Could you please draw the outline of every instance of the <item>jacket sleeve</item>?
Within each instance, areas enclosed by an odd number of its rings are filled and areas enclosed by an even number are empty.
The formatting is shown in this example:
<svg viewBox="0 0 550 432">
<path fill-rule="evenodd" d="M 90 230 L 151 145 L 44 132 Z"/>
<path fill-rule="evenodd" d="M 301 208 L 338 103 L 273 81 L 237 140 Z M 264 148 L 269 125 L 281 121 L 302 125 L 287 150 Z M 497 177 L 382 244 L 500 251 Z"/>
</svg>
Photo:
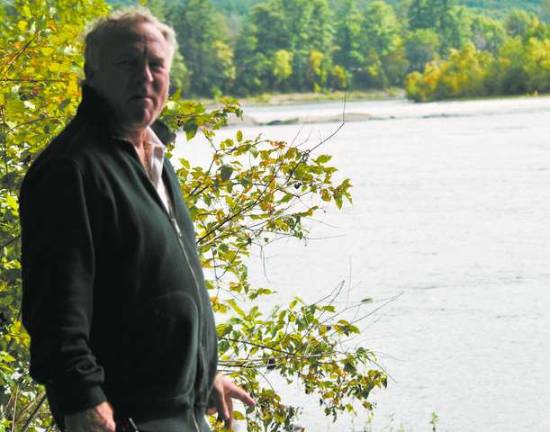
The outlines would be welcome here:
<svg viewBox="0 0 550 432">
<path fill-rule="evenodd" d="M 31 356 L 30 373 L 35 380 L 51 387 L 54 391 L 63 415 L 71 414 L 94 406 L 106 400 L 101 385 L 105 379 L 102 367 L 98 365 L 89 347 L 89 340 L 93 307 L 94 267 L 94 245 L 83 177 L 75 162 L 65 157 L 40 162 L 32 167 L 24 180 L 20 195 L 20 214 L 22 233 L 23 297 L 22 307 L 23 323 L 31 337 Z"/>
</svg>

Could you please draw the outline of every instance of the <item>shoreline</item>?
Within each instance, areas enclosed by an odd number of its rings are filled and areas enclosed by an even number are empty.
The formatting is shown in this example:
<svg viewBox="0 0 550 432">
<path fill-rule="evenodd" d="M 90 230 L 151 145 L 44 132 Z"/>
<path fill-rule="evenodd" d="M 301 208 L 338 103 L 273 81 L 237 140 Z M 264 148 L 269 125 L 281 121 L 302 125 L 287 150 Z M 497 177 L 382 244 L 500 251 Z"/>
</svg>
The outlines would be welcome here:
<svg viewBox="0 0 550 432">
<path fill-rule="evenodd" d="M 386 90 L 352 91 L 334 91 L 322 93 L 309 92 L 297 93 L 264 93 L 256 96 L 242 97 L 228 96 L 236 99 L 244 107 L 258 107 L 274 105 L 295 105 L 313 103 L 336 101 L 374 101 L 394 100 L 406 98 L 404 89 L 398 88 L 391 88 Z M 219 102 L 215 99 L 209 98 L 199 98 L 198 101 L 207 107 L 218 106 Z"/>
<path fill-rule="evenodd" d="M 307 104 L 314 104 L 322 102 L 340 102 L 345 99 L 347 102 L 356 101 L 382 101 L 405 100 L 418 105 L 425 105 L 437 103 L 454 102 L 481 101 L 488 101 L 498 99 L 508 100 L 511 99 L 521 99 L 528 98 L 533 99 L 550 97 L 550 93 L 546 93 L 506 95 L 496 95 L 460 98 L 452 98 L 437 100 L 432 100 L 421 102 L 417 102 L 406 98 L 406 93 L 403 88 L 394 87 L 384 90 L 372 90 L 336 91 L 316 93 L 312 92 L 278 93 L 264 93 L 259 95 L 246 97 L 226 96 L 237 100 L 243 108 L 248 108 L 272 106 L 287 106 Z M 208 108 L 216 107 L 220 105 L 219 100 L 214 98 L 200 98 L 190 97 L 188 98 L 196 100 Z"/>
<path fill-rule="evenodd" d="M 309 104 L 302 102 L 300 106 L 295 104 L 277 105 L 259 105 L 255 107 L 251 105 L 243 106 L 243 116 L 242 120 L 235 117 L 230 118 L 227 127 L 271 126 L 349 122 L 403 120 L 417 118 L 429 119 L 434 118 L 450 118 L 501 115 L 515 113 L 550 112 L 550 95 L 526 96 L 513 96 L 452 100 L 424 103 L 415 103 L 402 98 L 370 99 L 361 99 L 357 101 L 374 102 L 378 101 L 382 102 L 395 101 L 397 105 L 391 104 L 348 106 L 344 117 L 341 108 L 328 106 L 321 110 L 310 109 Z M 330 101 L 326 100 L 317 102 L 311 100 L 311 106 Z M 265 110 L 270 106 L 284 108 L 275 110 Z"/>
<path fill-rule="evenodd" d="M 333 101 L 367 101 L 380 101 L 406 98 L 404 89 L 396 88 L 391 88 L 386 90 L 354 91 L 335 91 L 324 93 L 316 93 L 312 92 L 304 93 L 269 93 L 257 96 L 239 99 L 243 105 L 248 107 L 272 105 L 293 105 Z"/>
</svg>

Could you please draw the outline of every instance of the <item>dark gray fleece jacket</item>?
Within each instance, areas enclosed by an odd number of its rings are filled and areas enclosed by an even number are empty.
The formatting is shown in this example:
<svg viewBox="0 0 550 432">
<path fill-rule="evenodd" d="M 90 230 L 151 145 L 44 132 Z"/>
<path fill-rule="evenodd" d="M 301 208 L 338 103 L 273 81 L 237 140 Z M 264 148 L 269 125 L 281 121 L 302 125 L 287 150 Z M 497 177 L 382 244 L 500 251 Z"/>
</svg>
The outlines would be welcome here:
<svg viewBox="0 0 550 432">
<path fill-rule="evenodd" d="M 20 214 L 22 230 L 23 296 L 23 322 L 31 337 L 31 356 L 30 373 L 35 380 L 47 386 L 50 403 L 58 416 L 74 413 L 107 400 L 113 405 L 116 415 L 146 418 L 163 414 L 192 412 L 201 417 L 204 412 L 217 368 L 217 344 L 214 320 L 197 253 L 193 225 L 181 196 L 175 172 L 168 159 L 164 161 L 163 177 L 181 234 L 177 233 L 159 197 L 130 144 L 113 138 L 110 129 L 110 115 L 107 106 L 91 89 L 84 87 L 82 102 L 75 117 L 65 129 L 40 155 L 29 169 L 20 191 Z M 153 128 L 161 140 L 165 141 L 172 136 L 162 124 L 156 123 Z M 190 423 L 189 430 L 197 429 Z"/>
</svg>

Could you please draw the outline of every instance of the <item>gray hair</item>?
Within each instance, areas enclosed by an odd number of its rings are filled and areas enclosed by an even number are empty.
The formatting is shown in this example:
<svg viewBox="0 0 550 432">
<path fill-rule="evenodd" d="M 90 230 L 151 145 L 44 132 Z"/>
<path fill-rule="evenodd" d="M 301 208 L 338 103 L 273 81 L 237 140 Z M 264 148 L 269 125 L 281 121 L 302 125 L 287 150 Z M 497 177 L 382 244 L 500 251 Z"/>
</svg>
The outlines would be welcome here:
<svg viewBox="0 0 550 432">
<path fill-rule="evenodd" d="M 159 30 L 167 42 L 171 50 L 170 65 L 177 47 L 177 44 L 175 32 L 173 28 L 163 23 L 150 12 L 147 8 L 140 6 L 125 8 L 115 11 L 108 16 L 94 23 L 85 36 L 85 59 L 84 72 L 87 79 L 90 72 L 97 70 L 99 66 L 101 52 L 105 42 L 112 33 L 128 30 L 141 23 L 147 23 L 151 24 Z"/>
</svg>

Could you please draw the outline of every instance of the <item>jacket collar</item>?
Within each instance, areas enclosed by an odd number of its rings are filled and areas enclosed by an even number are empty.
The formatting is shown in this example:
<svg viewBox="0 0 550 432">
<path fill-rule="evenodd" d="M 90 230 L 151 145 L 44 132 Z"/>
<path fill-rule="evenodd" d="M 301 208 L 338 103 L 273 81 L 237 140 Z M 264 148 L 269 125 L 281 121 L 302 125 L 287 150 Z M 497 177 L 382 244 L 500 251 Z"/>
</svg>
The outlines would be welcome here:
<svg viewBox="0 0 550 432">
<path fill-rule="evenodd" d="M 113 119 L 115 119 L 114 111 L 110 106 L 105 98 L 87 84 L 82 84 L 82 99 L 77 111 L 77 117 L 84 118 L 98 126 L 100 130 L 105 131 L 107 134 L 112 135 L 113 129 Z M 161 141 L 166 145 L 174 143 L 176 136 L 161 120 L 157 120 L 150 126 Z"/>
</svg>

